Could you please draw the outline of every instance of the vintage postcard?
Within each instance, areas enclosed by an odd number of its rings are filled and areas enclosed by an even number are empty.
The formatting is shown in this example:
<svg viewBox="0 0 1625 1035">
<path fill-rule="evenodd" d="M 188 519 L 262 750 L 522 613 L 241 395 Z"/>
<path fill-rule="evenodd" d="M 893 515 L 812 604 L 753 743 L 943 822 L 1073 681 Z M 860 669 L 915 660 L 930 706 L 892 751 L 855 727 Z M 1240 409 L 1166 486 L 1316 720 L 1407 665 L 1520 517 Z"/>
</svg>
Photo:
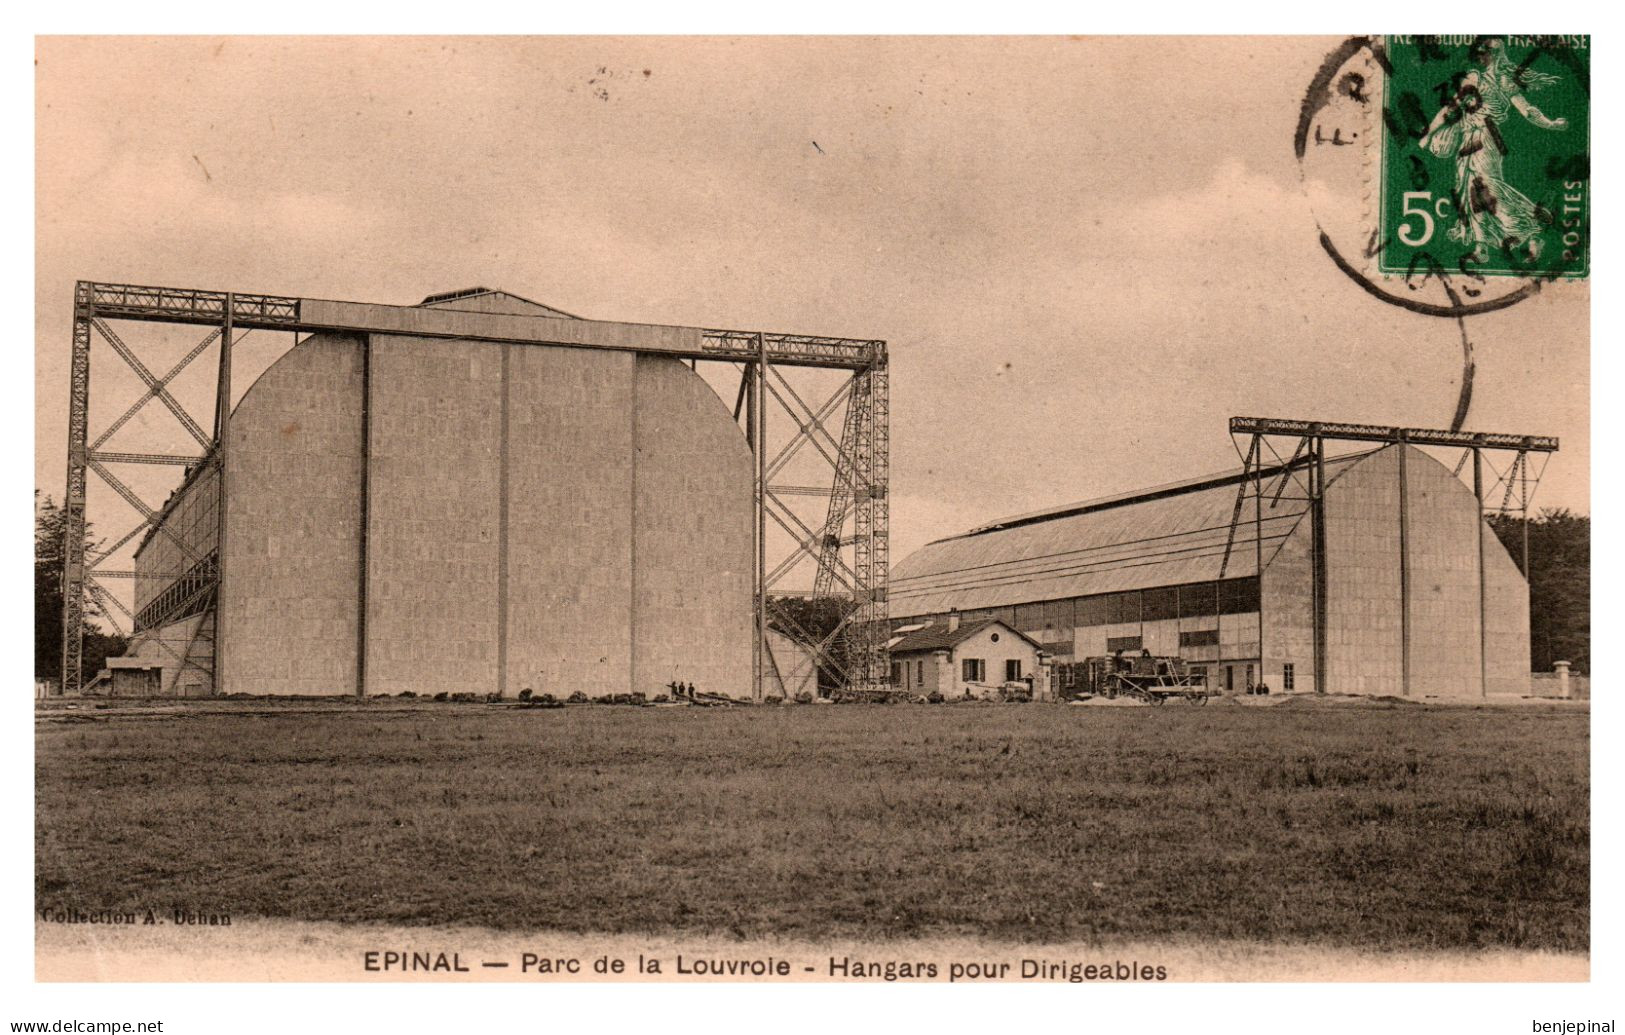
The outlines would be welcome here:
<svg viewBox="0 0 1625 1035">
<path fill-rule="evenodd" d="M 1348 37 L 42 37 L 37 40 L 35 979 L 40 982 L 685 982 L 1073 985 L 1250 982 L 1590 980 L 1590 36 Z"/>
</svg>

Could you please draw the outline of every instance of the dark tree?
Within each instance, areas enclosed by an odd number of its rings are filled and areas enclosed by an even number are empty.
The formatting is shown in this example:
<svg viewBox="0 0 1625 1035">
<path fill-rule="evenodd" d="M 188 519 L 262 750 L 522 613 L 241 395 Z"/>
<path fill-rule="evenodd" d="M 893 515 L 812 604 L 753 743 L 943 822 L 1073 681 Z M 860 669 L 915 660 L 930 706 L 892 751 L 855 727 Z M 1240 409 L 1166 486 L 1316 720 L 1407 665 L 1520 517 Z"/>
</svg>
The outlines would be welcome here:
<svg viewBox="0 0 1625 1035">
<path fill-rule="evenodd" d="M 852 600 L 835 597 L 815 597 L 787 596 L 770 599 L 768 611 L 769 624 L 774 628 L 797 639 L 803 639 L 809 636 L 821 640 L 834 630 L 852 609 Z"/>
<path fill-rule="evenodd" d="M 788 596 L 769 599 L 768 620 L 770 627 L 795 640 L 811 646 L 821 642 L 832 633 L 851 612 L 855 605 L 850 599 L 835 597 Z M 818 681 L 821 690 L 830 690 L 840 683 L 839 673 L 827 665 L 820 664 Z M 832 641 L 828 649 L 837 659 L 845 656 L 844 631 Z"/>
<path fill-rule="evenodd" d="M 36 489 L 35 570 L 36 678 L 61 679 L 61 670 L 64 554 L 66 514 L 48 495 L 42 499 Z M 107 657 L 122 655 L 129 644 L 126 638 L 106 633 L 90 619 L 104 615 L 96 601 L 87 595 L 84 608 L 87 620 L 84 634 L 82 670 L 87 681 L 103 667 Z M 86 543 L 88 549 L 92 542 L 87 524 Z"/>
<path fill-rule="evenodd" d="M 1528 520 L 1529 552 L 1531 670 L 1549 673 L 1555 660 L 1569 660 L 1577 673 L 1589 673 L 1589 615 L 1590 609 L 1589 560 L 1589 517 L 1562 509 L 1546 509 Z M 1488 521 L 1517 564 L 1522 567 L 1525 519 L 1515 515 L 1492 515 Z"/>
</svg>

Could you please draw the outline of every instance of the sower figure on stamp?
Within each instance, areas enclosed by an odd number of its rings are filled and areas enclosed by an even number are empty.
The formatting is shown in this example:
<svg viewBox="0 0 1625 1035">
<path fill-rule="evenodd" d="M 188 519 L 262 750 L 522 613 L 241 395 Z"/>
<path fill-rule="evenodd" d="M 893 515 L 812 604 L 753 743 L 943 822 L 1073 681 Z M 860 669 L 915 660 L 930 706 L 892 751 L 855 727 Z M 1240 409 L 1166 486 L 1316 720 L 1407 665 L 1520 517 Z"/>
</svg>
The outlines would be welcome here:
<svg viewBox="0 0 1625 1035">
<path fill-rule="evenodd" d="M 1558 81 L 1557 77 L 1514 65 L 1507 57 L 1503 39 L 1491 38 L 1482 41 L 1474 52 L 1480 67 L 1467 71 L 1455 98 L 1439 111 L 1418 143 L 1442 159 L 1454 156 L 1456 172 L 1455 201 L 1461 216 L 1448 232 L 1449 238 L 1472 248 L 1474 257 L 1480 264 L 1501 248 L 1526 247 L 1531 261 L 1543 250 L 1540 234 L 1551 217 L 1541 213 L 1535 203 L 1503 177 L 1504 139 L 1499 127 L 1512 108 L 1538 129 L 1562 131 L 1569 125 L 1565 118 L 1550 119 L 1523 96 Z"/>
</svg>

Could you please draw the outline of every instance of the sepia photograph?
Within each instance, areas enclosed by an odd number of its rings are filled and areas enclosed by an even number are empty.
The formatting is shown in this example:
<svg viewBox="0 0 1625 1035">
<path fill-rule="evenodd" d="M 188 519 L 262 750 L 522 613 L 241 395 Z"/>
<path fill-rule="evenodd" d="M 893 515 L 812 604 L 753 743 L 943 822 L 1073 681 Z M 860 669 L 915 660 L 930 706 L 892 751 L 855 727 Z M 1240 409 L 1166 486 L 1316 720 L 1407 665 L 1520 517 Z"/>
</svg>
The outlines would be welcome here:
<svg viewBox="0 0 1625 1035">
<path fill-rule="evenodd" d="M 1592 980 L 1590 35 L 1331 36 L 37 36 L 34 40 L 34 611 L 32 981 L 1158 986 L 1270 982 L 1588 983 Z M 1535 1031 L 1613 1031 L 1608 1017 L 1535 1017 Z"/>
</svg>

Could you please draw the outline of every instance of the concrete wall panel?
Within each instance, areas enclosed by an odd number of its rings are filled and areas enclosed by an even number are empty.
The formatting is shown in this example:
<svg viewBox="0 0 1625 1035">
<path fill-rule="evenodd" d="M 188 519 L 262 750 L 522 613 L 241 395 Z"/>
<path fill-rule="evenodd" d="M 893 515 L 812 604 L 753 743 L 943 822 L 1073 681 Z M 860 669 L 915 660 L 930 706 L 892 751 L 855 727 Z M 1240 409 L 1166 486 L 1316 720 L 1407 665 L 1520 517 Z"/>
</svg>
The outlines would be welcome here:
<svg viewBox="0 0 1625 1035">
<path fill-rule="evenodd" d="M 1528 585 L 1516 562 L 1491 529 L 1486 527 L 1484 546 L 1487 579 L 1488 691 L 1492 694 L 1526 694 L 1531 693 L 1529 605 Z"/>
<path fill-rule="evenodd" d="M 740 431 L 717 396 L 702 379 L 674 359 L 640 355 L 636 370 L 635 539 L 635 655 L 632 668 L 633 688 L 652 695 L 673 679 L 692 683 L 699 689 L 736 695 L 749 694 L 752 663 L 753 457 Z"/>
<path fill-rule="evenodd" d="M 1480 521 L 1477 504 L 1470 489 L 1448 469 L 1430 457 L 1413 450 L 1408 461 L 1410 524 L 1412 695 L 1473 697 L 1481 695 L 1479 597 L 1477 542 Z M 1527 684 L 1528 660 L 1526 632 L 1524 657 L 1521 666 Z M 1492 533 L 1486 532 L 1487 545 L 1499 550 Z"/>
<path fill-rule="evenodd" d="M 487 346 L 509 350 L 508 622 L 506 692 L 509 696 L 526 687 L 564 697 L 578 690 L 592 696 L 631 691 L 633 439 L 632 424 L 634 355 L 629 354 L 522 346 Z M 494 508 L 498 493 L 493 485 L 489 497 Z"/>
<path fill-rule="evenodd" d="M 1272 556 L 1266 554 L 1266 567 L 1261 585 L 1261 599 L 1264 615 L 1264 681 L 1275 690 L 1285 690 L 1284 665 L 1292 664 L 1294 672 L 1294 692 L 1314 692 L 1313 581 L 1311 562 L 1311 534 L 1309 517 L 1306 512 Z"/>
<path fill-rule="evenodd" d="M 361 437 L 361 350 L 358 338 L 318 334 L 297 346 L 262 375 L 234 410 L 228 465 L 229 490 L 226 571 L 221 600 L 224 614 L 226 691 L 256 694 L 353 694 L 357 672 Z"/>
<path fill-rule="evenodd" d="M 375 334 L 372 339 L 369 498 L 368 502 L 367 689 L 369 693 L 493 692 L 497 684 L 497 601 L 499 516 L 501 345 Z"/>
<path fill-rule="evenodd" d="M 1478 508 L 1469 488 L 1439 461 L 1424 457 L 1419 463 L 1412 453 L 1412 499 L 1418 499 L 1418 487 L 1430 507 L 1449 511 L 1449 515 L 1427 525 L 1422 540 L 1430 564 L 1412 576 L 1423 579 L 1419 588 L 1413 580 L 1413 670 L 1427 673 L 1425 682 L 1413 674 L 1413 681 L 1427 694 L 1477 696 L 1481 694 L 1478 641 L 1479 617 L 1476 537 L 1482 529 L 1488 693 L 1528 693 L 1530 664 L 1527 583 L 1492 529 L 1478 517 Z M 1453 615 L 1440 599 L 1440 586 L 1453 588 L 1461 603 Z M 1432 649 L 1434 643 L 1448 636 L 1455 642 L 1442 655 Z M 1455 537 L 1445 542 L 1436 541 L 1446 526 Z M 1446 664 L 1463 671 L 1459 674 L 1442 671 Z M 1425 607 L 1419 621 L 1417 609 L 1418 598 Z M 1486 465 L 1486 481 L 1492 478 Z"/>
<path fill-rule="evenodd" d="M 1327 602 L 1328 624 L 1326 678 L 1330 692 L 1366 694 L 1399 694 L 1401 685 L 1401 594 L 1400 573 L 1398 451 L 1386 447 L 1347 469 L 1327 487 L 1325 502 L 1327 537 Z"/>
</svg>

